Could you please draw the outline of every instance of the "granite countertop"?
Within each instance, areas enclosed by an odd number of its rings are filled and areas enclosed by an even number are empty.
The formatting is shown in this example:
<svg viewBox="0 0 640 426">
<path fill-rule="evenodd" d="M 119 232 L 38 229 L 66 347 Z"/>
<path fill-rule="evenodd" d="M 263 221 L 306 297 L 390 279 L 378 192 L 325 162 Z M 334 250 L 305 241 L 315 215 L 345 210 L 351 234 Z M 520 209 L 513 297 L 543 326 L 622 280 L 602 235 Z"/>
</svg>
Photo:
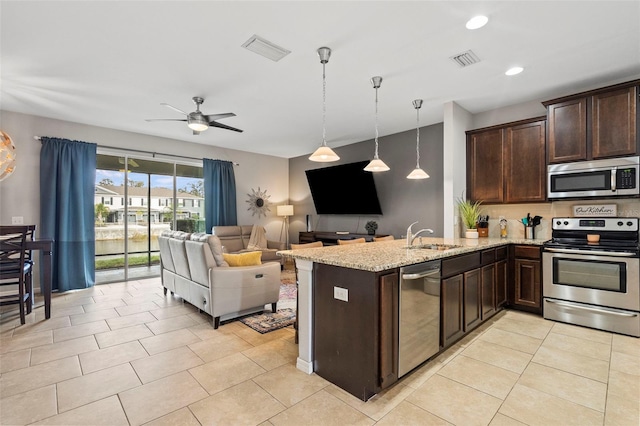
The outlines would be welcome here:
<svg viewBox="0 0 640 426">
<path fill-rule="evenodd" d="M 377 272 L 427 261 L 449 257 L 484 249 L 511 244 L 532 245 L 541 246 L 547 239 L 539 239 L 490 238 L 468 239 L 460 238 L 452 239 L 423 237 L 421 245 L 434 244 L 442 244 L 460 246 L 446 250 L 420 249 L 408 249 L 404 238 L 390 241 L 328 246 L 307 249 L 287 250 L 276 252 L 280 256 L 355 269 Z"/>
</svg>

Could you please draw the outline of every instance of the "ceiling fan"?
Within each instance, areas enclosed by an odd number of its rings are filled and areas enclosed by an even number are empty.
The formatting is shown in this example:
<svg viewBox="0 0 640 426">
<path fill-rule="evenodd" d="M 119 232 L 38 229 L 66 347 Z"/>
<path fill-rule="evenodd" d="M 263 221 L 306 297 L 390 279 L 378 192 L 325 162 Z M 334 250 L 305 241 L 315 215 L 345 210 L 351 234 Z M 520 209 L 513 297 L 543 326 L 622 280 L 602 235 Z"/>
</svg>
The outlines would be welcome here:
<svg viewBox="0 0 640 426">
<path fill-rule="evenodd" d="M 237 132 L 244 132 L 242 130 L 219 123 L 215 120 L 236 116 L 234 113 L 226 113 L 206 115 L 200 111 L 200 106 L 204 102 L 204 98 L 195 96 L 192 99 L 196 106 L 196 111 L 188 113 L 166 103 L 161 103 L 161 104 L 181 113 L 185 115 L 186 119 L 146 119 L 146 121 L 182 121 L 187 122 L 188 127 L 192 130 L 194 135 L 197 135 L 211 127 L 216 127 Z"/>
</svg>

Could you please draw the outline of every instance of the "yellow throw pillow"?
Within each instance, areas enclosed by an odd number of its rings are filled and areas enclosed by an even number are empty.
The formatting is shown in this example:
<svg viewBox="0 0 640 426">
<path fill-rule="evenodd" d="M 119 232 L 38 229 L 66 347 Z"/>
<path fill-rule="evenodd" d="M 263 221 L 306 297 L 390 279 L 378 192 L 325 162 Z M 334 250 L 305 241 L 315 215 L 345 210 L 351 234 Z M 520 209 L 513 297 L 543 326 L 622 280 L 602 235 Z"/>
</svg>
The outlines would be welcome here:
<svg viewBox="0 0 640 426">
<path fill-rule="evenodd" d="M 224 260 L 232 267 L 237 266 L 248 266 L 261 265 L 261 251 L 256 251 L 252 252 L 241 253 L 235 254 L 223 253 Z"/>
</svg>

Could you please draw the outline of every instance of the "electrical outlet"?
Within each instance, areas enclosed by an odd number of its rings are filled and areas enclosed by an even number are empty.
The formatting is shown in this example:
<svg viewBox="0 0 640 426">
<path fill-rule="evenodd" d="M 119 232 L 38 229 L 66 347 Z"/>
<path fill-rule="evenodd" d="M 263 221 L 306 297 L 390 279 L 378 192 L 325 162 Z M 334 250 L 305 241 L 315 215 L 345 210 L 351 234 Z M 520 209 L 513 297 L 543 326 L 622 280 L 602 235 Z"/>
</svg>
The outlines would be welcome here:
<svg viewBox="0 0 640 426">
<path fill-rule="evenodd" d="M 334 298 L 340 300 L 347 302 L 348 302 L 348 289 L 343 288 L 334 286 Z"/>
<path fill-rule="evenodd" d="M 23 225 L 24 223 L 24 218 L 21 216 L 14 216 L 16 217 L 12 217 L 12 225 Z"/>
</svg>

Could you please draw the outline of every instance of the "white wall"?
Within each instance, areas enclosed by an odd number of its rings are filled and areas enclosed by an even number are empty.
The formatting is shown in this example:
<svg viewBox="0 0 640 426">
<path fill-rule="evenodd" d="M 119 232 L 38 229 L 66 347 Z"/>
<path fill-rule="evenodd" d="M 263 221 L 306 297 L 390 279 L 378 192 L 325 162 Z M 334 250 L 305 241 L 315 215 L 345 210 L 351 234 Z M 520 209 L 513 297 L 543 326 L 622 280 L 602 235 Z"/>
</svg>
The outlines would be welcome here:
<svg viewBox="0 0 640 426">
<path fill-rule="evenodd" d="M 281 228 L 281 219 L 275 215 L 275 205 L 287 203 L 289 190 L 289 164 L 287 159 L 226 149 L 205 145 L 74 123 L 5 111 L 0 111 L 0 128 L 11 136 L 16 146 L 17 156 L 17 167 L 13 174 L 0 183 L 0 224 L 11 224 L 12 216 L 23 216 L 25 224 L 30 223 L 40 225 L 39 161 L 41 142 L 34 140 L 34 136 L 43 136 L 56 137 L 95 143 L 101 145 L 127 149 L 135 149 L 167 154 L 169 159 L 173 155 L 178 155 L 199 158 L 208 158 L 232 161 L 239 164 L 235 169 L 238 211 L 238 224 L 261 224 L 266 227 L 268 239 L 278 240 Z M 258 187 L 267 191 L 272 207 L 266 218 L 262 216 L 259 221 L 248 209 L 247 194 Z"/>
</svg>

